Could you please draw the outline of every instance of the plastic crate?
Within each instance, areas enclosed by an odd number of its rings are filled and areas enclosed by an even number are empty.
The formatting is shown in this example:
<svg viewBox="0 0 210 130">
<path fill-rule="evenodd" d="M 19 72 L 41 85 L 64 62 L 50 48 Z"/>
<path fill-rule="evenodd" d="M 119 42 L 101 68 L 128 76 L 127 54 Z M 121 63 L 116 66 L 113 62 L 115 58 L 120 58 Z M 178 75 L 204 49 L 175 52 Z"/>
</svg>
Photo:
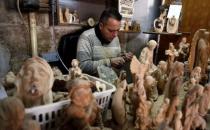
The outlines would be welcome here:
<svg viewBox="0 0 210 130">
<path fill-rule="evenodd" d="M 61 117 L 62 108 L 63 110 L 66 106 L 70 105 L 70 100 L 65 100 L 46 105 L 39 106 L 31 108 L 29 108 L 25 110 L 26 114 L 26 116 L 30 116 L 33 119 L 39 122 L 40 125 L 42 130 L 53 130 L 56 126 L 56 125 L 55 121 Z M 115 86 L 100 79 L 95 77 L 84 74 L 92 81 L 100 81 L 100 82 L 105 84 L 106 86 L 106 91 L 100 92 L 95 92 L 94 95 L 98 104 L 102 108 L 104 113 L 106 113 L 110 100 L 112 93 L 116 90 Z"/>
</svg>

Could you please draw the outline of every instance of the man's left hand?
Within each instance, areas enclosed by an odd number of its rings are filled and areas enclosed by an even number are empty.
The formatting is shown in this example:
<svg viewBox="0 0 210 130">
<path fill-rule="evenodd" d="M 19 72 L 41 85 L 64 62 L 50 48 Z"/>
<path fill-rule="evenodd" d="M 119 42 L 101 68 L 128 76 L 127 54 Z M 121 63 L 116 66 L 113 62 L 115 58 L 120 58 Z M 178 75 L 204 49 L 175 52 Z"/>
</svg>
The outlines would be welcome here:
<svg viewBox="0 0 210 130">
<path fill-rule="evenodd" d="M 123 53 L 122 56 L 123 58 L 126 62 L 131 61 L 133 57 L 133 53 L 129 52 L 127 53 Z"/>
</svg>

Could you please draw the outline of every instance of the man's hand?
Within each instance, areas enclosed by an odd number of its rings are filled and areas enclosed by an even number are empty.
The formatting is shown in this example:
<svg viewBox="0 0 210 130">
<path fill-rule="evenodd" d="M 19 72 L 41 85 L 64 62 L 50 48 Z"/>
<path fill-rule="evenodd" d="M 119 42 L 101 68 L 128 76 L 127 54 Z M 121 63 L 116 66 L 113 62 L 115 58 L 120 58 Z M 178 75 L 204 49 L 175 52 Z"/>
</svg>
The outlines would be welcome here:
<svg viewBox="0 0 210 130">
<path fill-rule="evenodd" d="M 133 53 L 129 52 L 127 53 L 123 53 L 122 55 L 123 59 L 127 62 L 127 61 L 131 61 L 133 57 Z"/>
<path fill-rule="evenodd" d="M 116 58 L 111 58 L 110 61 L 111 62 L 111 66 L 117 68 L 122 67 L 122 66 L 125 62 L 124 58 L 122 57 L 114 57 Z"/>
</svg>

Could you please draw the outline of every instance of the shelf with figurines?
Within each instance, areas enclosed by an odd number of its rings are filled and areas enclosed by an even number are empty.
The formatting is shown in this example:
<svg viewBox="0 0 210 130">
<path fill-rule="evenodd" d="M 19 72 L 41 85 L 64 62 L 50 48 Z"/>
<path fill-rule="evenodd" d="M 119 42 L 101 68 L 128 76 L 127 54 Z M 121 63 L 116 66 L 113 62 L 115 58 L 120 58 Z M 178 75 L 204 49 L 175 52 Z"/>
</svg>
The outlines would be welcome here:
<svg viewBox="0 0 210 130">
<path fill-rule="evenodd" d="M 141 32 L 140 25 L 140 24 L 135 21 L 131 21 L 131 22 L 127 19 L 123 20 L 125 21 L 121 20 L 123 21 L 121 25 L 120 32 L 125 33 L 140 33 Z"/>
</svg>

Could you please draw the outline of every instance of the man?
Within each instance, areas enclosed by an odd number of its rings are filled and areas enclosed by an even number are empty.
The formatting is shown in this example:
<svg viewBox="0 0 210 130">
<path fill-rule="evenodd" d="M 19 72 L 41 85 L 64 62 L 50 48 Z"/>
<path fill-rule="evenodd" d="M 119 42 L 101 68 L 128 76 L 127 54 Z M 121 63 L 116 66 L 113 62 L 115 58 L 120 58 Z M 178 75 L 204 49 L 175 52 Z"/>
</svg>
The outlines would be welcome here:
<svg viewBox="0 0 210 130">
<path fill-rule="evenodd" d="M 83 32 L 78 41 L 77 52 L 77 58 L 80 62 L 80 66 L 83 72 L 92 75 L 97 75 L 97 67 L 101 65 L 103 65 L 119 69 L 120 68 L 126 63 L 124 62 L 130 61 L 132 57 L 133 53 L 125 53 L 121 56 L 121 49 L 119 41 L 119 38 L 117 37 L 120 27 L 120 22 L 122 18 L 121 14 L 115 9 L 111 8 L 104 11 L 103 12 L 99 20 L 99 22 L 95 27 Z"/>
</svg>

